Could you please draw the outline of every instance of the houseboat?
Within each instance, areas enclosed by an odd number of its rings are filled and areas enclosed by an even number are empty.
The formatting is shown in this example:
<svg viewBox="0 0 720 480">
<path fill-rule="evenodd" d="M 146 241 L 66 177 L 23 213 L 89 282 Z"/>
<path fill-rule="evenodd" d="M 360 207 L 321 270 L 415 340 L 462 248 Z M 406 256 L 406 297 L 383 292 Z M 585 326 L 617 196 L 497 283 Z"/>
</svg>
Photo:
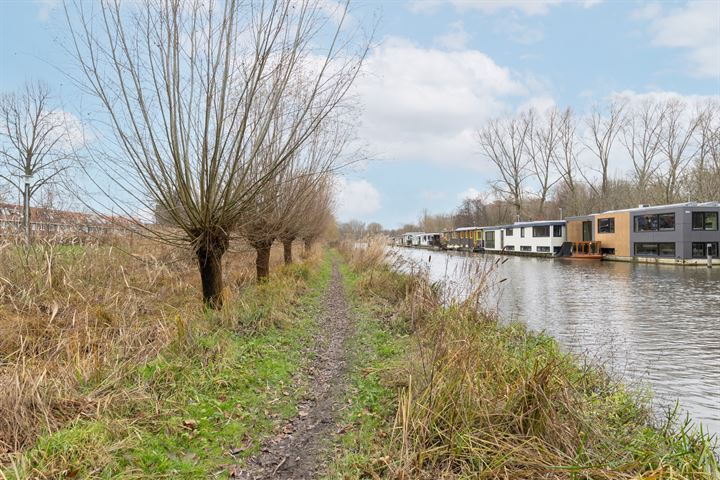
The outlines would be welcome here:
<svg viewBox="0 0 720 480">
<path fill-rule="evenodd" d="M 642 205 L 635 208 L 609 211 L 585 216 L 571 217 L 567 219 L 567 241 L 576 244 L 586 244 L 595 245 L 604 258 L 611 260 L 681 264 L 706 263 L 709 255 L 714 263 L 720 263 L 718 248 L 720 241 L 720 231 L 718 227 L 720 212 L 720 202 L 686 202 L 675 204 L 654 206 Z"/>
<path fill-rule="evenodd" d="M 512 252 L 522 254 L 533 254 L 550 256 L 560 252 L 562 246 L 566 238 L 566 222 L 562 220 L 546 221 L 517 222 L 512 225 L 506 226 L 503 233 L 504 241 L 503 250 L 507 252 Z"/>
</svg>

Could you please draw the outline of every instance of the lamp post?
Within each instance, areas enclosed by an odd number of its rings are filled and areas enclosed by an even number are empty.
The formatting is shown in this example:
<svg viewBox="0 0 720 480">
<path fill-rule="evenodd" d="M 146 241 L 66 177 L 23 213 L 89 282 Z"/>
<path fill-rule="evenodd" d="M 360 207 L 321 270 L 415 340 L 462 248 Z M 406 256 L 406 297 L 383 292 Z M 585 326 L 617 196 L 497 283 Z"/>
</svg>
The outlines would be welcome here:
<svg viewBox="0 0 720 480">
<path fill-rule="evenodd" d="M 23 194 L 24 219 L 25 241 L 26 247 L 29 248 L 30 244 L 31 227 L 30 220 L 30 187 L 32 180 L 32 174 L 26 174 L 21 176 L 24 187 Z"/>
</svg>

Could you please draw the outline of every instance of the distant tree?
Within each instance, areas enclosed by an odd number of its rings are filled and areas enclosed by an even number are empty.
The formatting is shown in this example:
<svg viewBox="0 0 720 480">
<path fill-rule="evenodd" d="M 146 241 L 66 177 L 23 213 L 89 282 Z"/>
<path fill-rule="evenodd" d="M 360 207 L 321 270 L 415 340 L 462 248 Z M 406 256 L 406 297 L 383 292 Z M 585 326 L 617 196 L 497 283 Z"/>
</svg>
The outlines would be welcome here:
<svg viewBox="0 0 720 480">
<path fill-rule="evenodd" d="M 657 157 L 660 151 L 660 143 L 665 113 L 662 103 L 647 99 L 628 111 L 626 119 L 621 128 L 622 133 L 620 140 L 631 158 L 633 165 L 633 173 L 637 187 L 637 192 L 640 197 L 646 196 L 648 188 L 657 171 Z"/>
<path fill-rule="evenodd" d="M 664 202 L 670 203 L 678 199 L 683 176 L 694 155 L 694 137 L 702 121 L 702 113 L 689 111 L 686 103 L 679 99 L 675 98 L 667 101 L 664 107 L 664 113 L 659 141 L 661 156 L 661 164 L 658 177 L 663 189 Z"/>
<path fill-rule="evenodd" d="M 526 180 L 530 174 L 529 165 L 531 160 L 526 153 L 525 146 L 529 132 L 529 122 L 522 118 L 516 117 L 503 117 L 491 120 L 477 132 L 477 140 L 482 152 L 497 168 L 500 178 L 492 182 L 493 188 L 509 202 L 513 205 L 516 215 L 520 216 L 522 207 Z"/>
<path fill-rule="evenodd" d="M 552 109 L 543 114 L 539 114 L 532 110 L 524 117 L 524 121 L 528 123 L 528 132 L 525 145 L 530 161 L 530 168 L 537 187 L 538 206 L 537 213 L 541 219 L 545 215 L 545 205 L 551 190 L 561 177 L 555 173 L 555 167 L 558 150 L 562 144 L 562 124 L 564 120 L 557 109 Z"/>
<path fill-rule="evenodd" d="M 16 189 L 23 197 L 23 220 L 26 240 L 29 244 L 31 235 L 29 209 L 32 197 L 42 188 L 52 185 L 64 171 L 70 167 L 69 154 L 66 143 L 67 133 L 62 117 L 53 107 L 51 94 L 48 87 L 41 83 L 27 83 L 19 93 L 3 94 L 0 98 L 0 178 Z"/>
<path fill-rule="evenodd" d="M 383 229 L 382 225 L 376 222 L 371 222 L 373 223 L 368 224 L 366 228 L 367 233 L 370 235 L 377 235 L 381 233 L 382 233 Z"/>
<path fill-rule="evenodd" d="M 586 143 L 586 147 L 594 154 L 598 161 L 598 166 L 591 166 L 591 169 L 600 174 L 600 179 L 599 194 L 603 202 L 608 196 L 608 188 L 610 177 L 610 172 L 609 168 L 612 149 L 616 139 L 621 130 L 624 119 L 624 112 L 625 104 L 618 101 L 612 101 L 606 112 L 596 105 L 593 109 L 587 121 L 589 129 L 589 138 Z M 593 183 L 589 182 L 592 188 L 597 190 Z"/>
</svg>

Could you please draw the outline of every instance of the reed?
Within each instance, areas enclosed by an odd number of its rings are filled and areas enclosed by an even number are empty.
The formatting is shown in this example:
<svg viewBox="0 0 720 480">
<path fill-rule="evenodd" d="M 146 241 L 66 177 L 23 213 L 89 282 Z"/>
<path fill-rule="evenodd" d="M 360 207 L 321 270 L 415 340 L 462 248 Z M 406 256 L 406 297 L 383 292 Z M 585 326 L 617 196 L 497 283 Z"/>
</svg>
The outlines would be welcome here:
<svg viewBox="0 0 720 480">
<path fill-rule="evenodd" d="M 138 366 L 153 361 L 160 352 L 193 347 L 201 333 L 219 322 L 234 322 L 235 329 L 258 329 L 280 321 L 290 294 L 281 299 L 286 290 L 278 289 L 258 295 L 253 301 L 242 300 L 237 292 L 254 278 L 254 254 L 242 245 L 235 245 L 226 264 L 228 308 L 208 318 L 199 299 L 195 258 L 190 252 L 136 240 L 133 244 L 107 245 L 62 245 L 49 241 L 38 243 L 29 250 L 14 242 L 0 243 L 0 423 L 0 464 L 11 462 L 21 452 L 33 446 L 40 435 L 54 432 L 77 419 L 98 418 L 108 411 L 133 411 L 138 405 L 159 402 L 158 398 L 133 379 Z M 293 266 L 283 281 L 298 283 L 307 267 Z M 273 250 L 273 265 L 282 265 L 282 247 Z M 257 314 L 258 305 L 264 298 L 263 314 Z"/>
<path fill-rule="evenodd" d="M 553 338 L 529 331 L 521 324 L 500 324 L 488 294 L 503 280 L 499 274 L 500 261 L 469 262 L 463 273 L 468 281 L 443 289 L 431 284 L 426 270 L 404 266 L 405 275 L 400 273 L 385 260 L 352 262 L 359 273 L 358 291 L 400 314 L 413 332 L 411 346 L 395 364 L 403 366 L 387 376 L 406 379 L 397 394 L 391 439 L 386 448 L 383 473 L 388 478 L 408 479 L 465 478 L 547 478 L 578 479 L 643 478 L 720 479 L 716 440 L 673 409 L 662 416 L 653 410 L 649 392 L 631 389 L 588 358 L 563 352 Z M 405 298 L 387 295 L 392 283 L 405 290 Z M 353 253 L 354 258 L 378 258 L 376 254 Z"/>
</svg>

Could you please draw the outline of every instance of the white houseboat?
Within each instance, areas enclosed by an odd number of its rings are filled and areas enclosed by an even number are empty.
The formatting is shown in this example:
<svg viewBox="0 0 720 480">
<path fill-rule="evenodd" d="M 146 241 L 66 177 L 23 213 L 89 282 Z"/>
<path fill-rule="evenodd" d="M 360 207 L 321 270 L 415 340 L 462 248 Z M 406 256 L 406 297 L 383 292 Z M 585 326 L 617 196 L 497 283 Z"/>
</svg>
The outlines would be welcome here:
<svg viewBox="0 0 720 480">
<path fill-rule="evenodd" d="M 507 252 L 517 252 L 523 254 L 540 254 L 551 255 L 560 251 L 563 243 L 566 239 L 566 222 L 563 220 L 554 220 L 550 221 L 539 221 L 517 222 L 512 225 L 506 226 L 503 233 L 504 240 L 502 249 Z"/>
</svg>

